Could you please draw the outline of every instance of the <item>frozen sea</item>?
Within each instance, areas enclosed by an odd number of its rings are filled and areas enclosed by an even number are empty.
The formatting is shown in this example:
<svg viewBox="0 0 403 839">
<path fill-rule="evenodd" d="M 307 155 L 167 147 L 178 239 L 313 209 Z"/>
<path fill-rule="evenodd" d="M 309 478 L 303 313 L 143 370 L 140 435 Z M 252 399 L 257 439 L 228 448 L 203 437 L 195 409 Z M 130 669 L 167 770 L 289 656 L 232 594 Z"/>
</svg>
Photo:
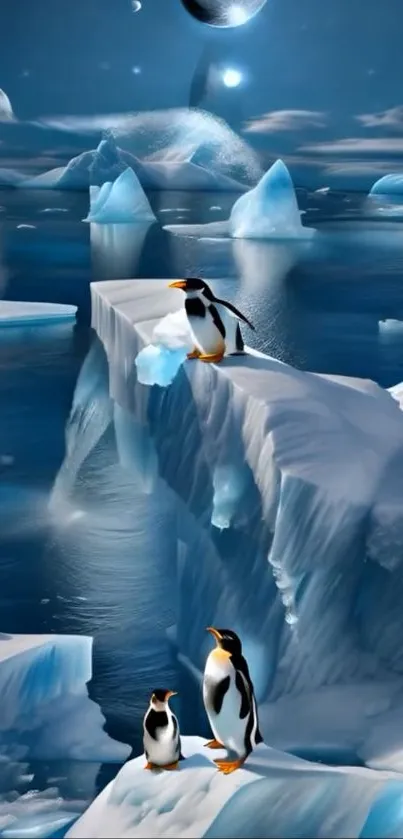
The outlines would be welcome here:
<svg viewBox="0 0 403 839">
<path fill-rule="evenodd" d="M 139 751 L 141 710 L 148 689 L 173 676 L 168 665 L 162 674 L 159 662 L 150 662 L 148 683 L 141 686 L 140 702 L 134 672 L 134 660 L 144 652 L 123 644 L 121 626 L 135 637 L 135 593 L 130 586 L 130 568 L 136 543 L 129 537 L 122 541 L 121 555 L 108 557 L 102 567 L 89 539 L 85 562 L 72 551 L 59 549 L 48 507 L 50 494 L 65 453 L 65 431 L 79 370 L 91 344 L 89 283 L 93 280 L 132 278 L 172 278 L 194 274 L 220 281 L 221 296 L 235 302 L 254 322 L 257 332 L 244 335 L 250 345 L 301 369 L 372 378 L 385 387 L 403 380 L 403 229 L 397 216 L 389 224 L 365 217 L 362 195 L 313 195 L 300 191 L 299 200 L 304 223 L 318 228 L 314 243 L 300 248 L 291 243 L 197 238 L 172 235 L 163 225 L 206 223 L 227 218 L 235 195 L 164 193 L 149 196 L 159 222 L 148 226 L 83 224 L 89 206 L 85 193 L 0 191 L 0 295 L 5 299 L 77 304 L 78 323 L 0 329 L 0 607 L 3 631 L 19 633 L 83 633 L 95 636 L 94 673 L 90 694 L 100 704 L 110 733 Z M 46 788 L 52 775 L 64 777 L 65 798 L 83 798 L 82 768 L 40 766 L 34 766 L 34 788 Z M 104 767 L 97 784 L 102 787 L 114 770 Z M 192 734 L 192 719 L 187 719 L 187 731 Z"/>
</svg>

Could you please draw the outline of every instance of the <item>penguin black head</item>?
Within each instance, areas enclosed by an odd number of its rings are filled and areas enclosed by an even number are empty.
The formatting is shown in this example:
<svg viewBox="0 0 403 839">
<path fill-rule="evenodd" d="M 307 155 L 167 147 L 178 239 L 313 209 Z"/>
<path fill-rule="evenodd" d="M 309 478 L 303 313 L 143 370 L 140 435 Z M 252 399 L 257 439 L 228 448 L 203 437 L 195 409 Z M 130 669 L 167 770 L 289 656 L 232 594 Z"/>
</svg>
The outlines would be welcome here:
<svg viewBox="0 0 403 839">
<path fill-rule="evenodd" d="M 151 695 L 150 704 L 156 707 L 166 704 L 171 697 L 177 695 L 177 692 L 171 690 L 161 689 L 155 689 Z"/>
<path fill-rule="evenodd" d="M 216 645 L 232 656 L 237 656 L 242 655 L 242 647 L 241 640 L 234 631 L 227 629 L 219 629 L 212 627 L 208 627 L 207 630 L 212 634 L 216 641 Z"/>
<path fill-rule="evenodd" d="M 203 296 L 208 300 L 212 301 L 215 299 L 213 293 L 207 283 L 202 279 L 193 277 L 189 277 L 182 280 L 178 280 L 170 283 L 168 288 L 175 288 L 183 290 L 186 294 L 199 294 Z"/>
</svg>

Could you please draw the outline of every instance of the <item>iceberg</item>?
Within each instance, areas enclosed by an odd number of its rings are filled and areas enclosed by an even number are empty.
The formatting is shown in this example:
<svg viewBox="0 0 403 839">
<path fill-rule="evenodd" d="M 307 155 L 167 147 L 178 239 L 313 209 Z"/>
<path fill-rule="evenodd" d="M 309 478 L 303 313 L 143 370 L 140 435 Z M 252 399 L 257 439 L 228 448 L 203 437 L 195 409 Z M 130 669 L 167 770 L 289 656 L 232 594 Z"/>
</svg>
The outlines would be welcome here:
<svg viewBox="0 0 403 839">
<path fill-rule="evenodd" d="M 308 762 L 261 745 L 257 748 L 243 769 L 227 777 L 219 774 L 200 737 L 184 737 L 182 742 L 185 759 L 177 772 L 144 772 L 144 757 L 127 762 L 117 776 L 67 832 L 71 839 L 128 837 L 208 837 L 212 839 L 246 839 L 250 837 L 320 837 L 334 839 L 344 837 L 383 837 L 400 835 L 403 825 L 403 780 L 398 774 L 382 773 L 353 767 L 335 768 Z"/>
<path fill-rule="evenodd" d="M 127 168 L 113 183 L 107 182 L 103 185 L 93 201 L 88 215 L 85 221 L 103 224 L 130 223 L 134 222 L 141 223 L 156 221 L 155 217 L 147 198 L 137 177 L 131 168 Z"/>
<path fill-rule="evenodd" d="M 293 240 L 310 239 L 313 235 L 315 230 L 303 226 L 292 179 L 286 166 L 281 160 L 277 160 L 265 174 L 254 188 L 246 192 L 237 199 L 233 206 L 228 220 L 199 224 L 166 225 L 165 229 L 175 234 L 204 238 L 230 237 L 236 239 L 252 239 Z"/>
<path fill-rule="evenodd" d="M 369 194 L 371 196 L 403 196 L 403 173 L 397 173 L 395 174 L 389 174 L 382 177 L 375 182 L 372 187 Z"/>
<path fill-rule="evenodd" d="M 138 381 L 142 384 L 148 386 L 157 385 L 161 387 L 166 387 L 171 384 L 187 356 L 187 352 L 191 350 L 193 346 L 192 338 L 184 308 L 177 312 L 168 314 L 153 329 L 152 342 L 140 351 L 135 360 Z"/>
<path fill-rule="evenodd" d="M 249 191 L 236 201 L 232 209 L 229 221 L 230 235 L 235 238 L 266 239 L 264 238 L 295 239 L 312 235 L 313 230 L 303 227 L 292 180 L 287 168 L 281 160 L 277 160 L 264 175 L 255 188 Z"/>
<path fill-rule="evenodd" d="M 251 349 L 244 358 L 227 358 L 218 367 L 187 362 L 168 389 L 146 388 L 135 379 L 134 359 L 153 339 L 154 330 L 164 316 L 176 312 L 177 303 L 165 281 L 124 281 L 92 284 L 93 325 L 103 343 L 109 363 L 109 392 L 112 399 L 147 426 L 157 453 L 160 475 L 167 487 L 167 503 L 181 510 L 178 525 L 178 601 L 175 636 L 179 653 L 200 671 L 205 648 L 201 644 L 206 623 L 216 621 L 234 627 L 256 652 L 250 668 L 261 685 L 261 699 L 272 702 L 287 694 L 295 696 L 331 684 L 345 683 L 403 677 L 400 634 L 392 629 L 400 622 L 400 572 L 403 553 L 403 517 L 400 500 L 403 489 L 403 415 L 392 395 L 370 381 L 302 372 Z M 247 505 L 242 503 L 244 518 L 238 522 L 236 501 L 234 520 L 217 541 L 216 528 L 208 529 L 216 501 L 213 476 L 220 463 L 248 473 Z M 374 597 L 385 604 L 385 609 L 373 609 Z"/>
<path fill-rule="evenodd" d="M 56 323 L 74 321 L 76 317 L 77 307 L 73 305 L 36 302 L 22 302 L 18 301 L 0 300 L 0 328 L 20 326 L 35 326 L 52 325 Z"/>
<path fill-rule="evenodd" d="M 35 760 L 76 760 L 120 762 L 126 758 L 129 750 L 127 746 L 112 740 L 103 729 L 104 719 L 98 706 L 88 698 L 87 685 L 92 675 L 92 639 L 84 636 L 32 635 L 13 635 L 1 634 L 0 639 L 0 692 L 2 708 L 0 723 L 0 753 L 12 755 L 18 741 L 18 756 Z"/>
</svg>

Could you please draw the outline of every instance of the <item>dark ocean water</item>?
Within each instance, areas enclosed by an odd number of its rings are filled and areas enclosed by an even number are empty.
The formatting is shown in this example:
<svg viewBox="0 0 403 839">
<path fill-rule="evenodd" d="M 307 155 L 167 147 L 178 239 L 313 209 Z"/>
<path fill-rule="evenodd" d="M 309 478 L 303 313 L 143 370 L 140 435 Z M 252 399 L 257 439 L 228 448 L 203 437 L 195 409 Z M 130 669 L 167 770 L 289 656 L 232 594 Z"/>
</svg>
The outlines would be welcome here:
<svg viewBox="0 0 403 839">
<path fill-rule="evenodd" d="M 227 218 L 234 196 L 167 193 L 150 197 L 160 222 L 149 226 L 118 225 L 92 226 L 82 223 L 88 209 L 86 196 L 81 193 L 21 192 L 17 190 L 0 192 L 0 295 L 9 300 L 72 303 L 79 307 L 77 326 L 60 325 L 0 330 L 0 630 L 29 633 L 72 632 L 101 635 L 109 632 L 105 593 L 101 584 L 93 589 L 91 603 L 77 610 L 70 609 L 72 585 L 64 566 L 52 567 L 57 558 L 49 547 L 47 503 L 65 452 L 65 428 L 79 371 L 91 343 L 89 283 L 93 280 L 129 278 L 171 278 L 189 274 L 218 280 L 221 296 L 232 300 L 253 320 L 257 332 L 244 335 L 249 344 L 302 369 L 373 378 L 385 387 L 403 380 L 403 228 L 398 220 L 384 225 L 359 215 L 362 196 L 300 196 L 305 222 L 319 228 L 312 245 L 185 238 L 171 235 L 160 225 L 203 223 Z M 137 749 L 139 745 L 139 721 L 131 709 L 130 659 L 127 663 L 127 688 L 116 702 L 116 684 L 104 662 L 96 660 L 92 695 L 100 702 L 110 731 Z M 108 578 L 108 604 L 114 595 Z"/>
</svg>

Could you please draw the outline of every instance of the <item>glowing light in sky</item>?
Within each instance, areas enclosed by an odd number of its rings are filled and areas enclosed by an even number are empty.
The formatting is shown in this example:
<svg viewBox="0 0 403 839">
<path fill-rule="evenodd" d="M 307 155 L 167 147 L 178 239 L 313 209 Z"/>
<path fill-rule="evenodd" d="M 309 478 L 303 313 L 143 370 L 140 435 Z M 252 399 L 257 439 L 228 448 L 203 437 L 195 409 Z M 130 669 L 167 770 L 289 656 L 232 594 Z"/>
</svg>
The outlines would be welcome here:
<svg viewBox="0 0 403 839">
<path fill-rule="evenodd" d="M 234 88 L 238 86 L 242 80 L 242 76 L 241 72 L 235 69 L 228 68 L 224 71 L 223 76 L 223 82 L 225 86 L 230 88 Z"/>
<path fill-rule="evenodd" d="M 232 5 L 228 10 L 228 15 L 227 13 L 228 21 L 229 26 L 238 26 L 242 25 L 247 22 L 248 18 L 248 14 L 244 9 L 237 5 Z"/>
<path fill-rule="evenodd" d="M 133 12 L 137 12 L 141 10 L 142 6 L 142 3 L 139 1 L 141 0 L 132 0 L 132 10 Z"/>
</svg>

